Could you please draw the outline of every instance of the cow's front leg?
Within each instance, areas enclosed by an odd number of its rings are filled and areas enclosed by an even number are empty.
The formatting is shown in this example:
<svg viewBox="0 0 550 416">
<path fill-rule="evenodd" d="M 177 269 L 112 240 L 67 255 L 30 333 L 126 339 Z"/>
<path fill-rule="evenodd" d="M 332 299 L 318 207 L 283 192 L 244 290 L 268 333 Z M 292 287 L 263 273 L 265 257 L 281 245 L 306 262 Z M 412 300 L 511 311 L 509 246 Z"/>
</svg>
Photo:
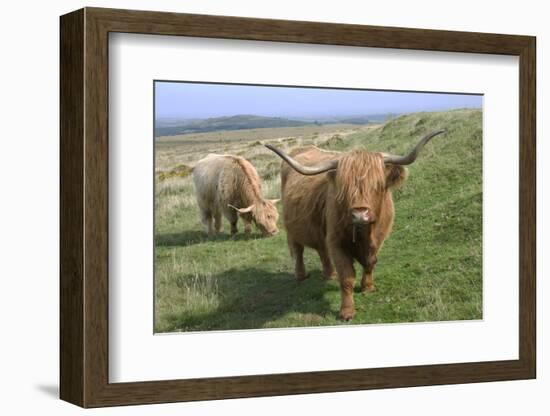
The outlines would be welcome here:
<svg viewBox="0 0 550 416">
<path fill-rule="evenodd" d="M 376 289 L 374 285 L 374 280 L 373 276 L 374 270 L 377 260 L 377 256 L 374 254 L 370 254 L 367 259 L 367 262 L 363 270 L 362 278 L 361 283 L 361 293 L 367 293 L 374 292 Z"/>
<path fill-rule="evenodd" d="M 214 228 L 216 233 L 221 233 L 223 230 L 222 216 L 221 213 L 216 213 L 214 216 Z"/>
<path fill-rule="evenodd" d="M 338 247 L 334 247 L 329 250 L 337 272 L 340 284 L 341 297 L 340 318 L 347 321 L 353 319 L 356 313 L 353 296 L 355 280 L 355 271 L 353 265 L 353 259 L 345 253 L 344 253 L 342 249 Z"/>
<path fill-rule="evenodd" d="M 212 223 L 212 215 L 210 211 L 202 210 L 201 211 L 201 221 L 203 225 L 205 232 L 209 234 L 209 235 L 213 234 L 214 230 Z"/>
<path fill-rule="evenodd" d="M 352 320 L 355 316 L 356 312 L 354 305 L 354 301 L 353 296 L 355 280 L 355 272 L 350 262 L 350 268 L 346 267 L 347 271 L 338 274 L 340 285 L 341 297 L 340 318 L 346 321 Z"/>
<path fill-rule="evenodd" d="M 243 218 L 244 228 L 244 233 L 247 234 L 251 234 L 252 230 L 252 225 L 251 221 L 247 220 Z"/>
<path fill-rule="evenodd" d="M 226 217 L 230 224 L 230 229 L 231 235 L 235 235 L 238 231 L 237 224 L 238 220 L 238 216 L 236 212 L 235 211 L 231 209 L 232 210 L 225 210 L 224 212 L 224 216 Z"/>
<path fill-rule="evenodd" d="M 375 266 L 377 262 L 377 254 L 379 250 L 380 246 L 379 241 L 381 240 L 377 234 L 378 228 L 373 225 L 371 228 L 368 245 L 368 249 L 361 261 L 363 267 L 363 271 L 361 283 L 361 292 L 364 294 L 373 292 L 376 290 L 374 284 L 374 279 L 373 275 Z"/>
</svg>

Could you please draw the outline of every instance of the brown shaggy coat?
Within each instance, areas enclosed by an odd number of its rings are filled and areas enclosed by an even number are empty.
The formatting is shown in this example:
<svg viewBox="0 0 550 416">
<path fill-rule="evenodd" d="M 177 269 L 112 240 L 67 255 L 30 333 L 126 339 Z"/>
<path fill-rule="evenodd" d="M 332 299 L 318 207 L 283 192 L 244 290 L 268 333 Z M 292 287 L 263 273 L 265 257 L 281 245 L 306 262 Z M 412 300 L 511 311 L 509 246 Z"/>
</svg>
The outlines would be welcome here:
<svg viewBox="0 0 550 416">
<path fill-rule="evenodd" d="M 355 279 L 354 261 L 358 262 L 363 268 L 361 287 L 362 292 L 374 292 L 373 271 L 377 258 L 377 254 L 392 228 L 394 216 L 391 188 L 404 182 L 407 176 L 407 170 L 404 166 L 384 165 L 383 154 L 359 150 L 345 153 L 324 151 L 313 146 L 293 150 L 290 155 L 303 165 L 313 165 L 326 160 L 339 159 L 338 169 L 313 176 L 306 176 L 297 172 L 286 163 L 282 162 L 281 176 L 282 182 L 282 201 L 284 209 L 284 219 L 289 247 L 295 259 L 295 273 L 298 280 L 307 278 L 303 260 L 303 252 L 305 246 L 315 249 L 319 254 L 325 278 L 335 278 L 334 267 L 340 281 L 342 298 L 340 315 L 344 320 L 352 319 L 355 314 L 353 299 L 353 290 Z M 372 219 L 369 224 L 353 225 L 352 210 L 368 208 Z"/>
<path fill-rule="evenodd" d="M 193 178 L 196 192 L 197 202 L 201 212 L 201 220 L 207 233 L 221 232 L 223 227 L 221 220 L 222 215 L 230 222 L 232 235 L 237 232 L 237 222 L 240 215 L 245 225 L 245 232 L 250 233 L 251 225 L 253 221 L 259 230 L 266 235 L 273 235 L 278 232 L 277 225 L 278 213 L 273 201 L 264 198 L 261 189 L 261 181 L 254 166 L 244 158 L 238 156 L 209 154 L 208 156 L 200 160 L 193 169 Z"/>
</svg>

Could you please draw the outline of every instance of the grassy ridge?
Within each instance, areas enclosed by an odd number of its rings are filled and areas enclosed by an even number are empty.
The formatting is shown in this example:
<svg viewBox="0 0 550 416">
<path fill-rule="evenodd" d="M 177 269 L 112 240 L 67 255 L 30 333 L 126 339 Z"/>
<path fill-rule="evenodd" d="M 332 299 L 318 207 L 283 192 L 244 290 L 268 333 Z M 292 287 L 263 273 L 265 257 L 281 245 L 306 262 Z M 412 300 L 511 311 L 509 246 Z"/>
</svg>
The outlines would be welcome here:
<svg viewBox="0 0 550 416">
<path fill-rule="evenodd" d="M 404 154 L 424 133 L 445 127 L 449 134 L 434 139 L 424 150 L 415 164 L 410 167 L 409 181 L 394 193 L 396 216 L 394 229 L 381 251 L 375 273 L 377 292 L 365 295 L 355 294 L 357 315 L 351 324 L 478 319 L 482 317 L 482 120 L 480 110 L 457 110 L 437 113 L 418 113 L 399 117 L 384 125 L 344 132 L 327 137 L 308 135 L 271 141 L 287 149 L 312 142 L 327 149 L 342 150 L 358 148 Z M 272 238 L 262 238 L 257 234 L 247 237 L 239 233 L 233 240 L 227 233 L 209 238 L 202 232 L 190 177 L 178 177 L 156 182 L 156 332 L 175 331 L 310 326 L 344 324 L 337 319 L 340 300 L 338 283 L 322 281 L 319 261 L 315 252 L 306 249 L 305 260 L 311 275 L 305 282 L 297 283 L 293 276 L 293 264 L 289 255 L 284 231 Z M 264 193 L 271 198 L 279 195 L 279 160 L 257 143 L 232 142 L 227 153 L 241 154 L 255 165 L 264 181 Z M 201 148 L 194 154 L 191 146 L 186 146 L 187 158 L 202 158 L 205 149 Z"/>
</svg>

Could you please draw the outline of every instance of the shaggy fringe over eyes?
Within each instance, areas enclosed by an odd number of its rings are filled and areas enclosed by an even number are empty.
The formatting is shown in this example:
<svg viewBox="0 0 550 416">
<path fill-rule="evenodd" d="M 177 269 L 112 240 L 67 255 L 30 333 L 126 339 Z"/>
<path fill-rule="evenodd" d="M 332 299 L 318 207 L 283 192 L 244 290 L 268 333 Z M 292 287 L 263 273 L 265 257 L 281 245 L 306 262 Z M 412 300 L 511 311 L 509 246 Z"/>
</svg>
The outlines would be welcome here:
<svg viewBox="0 0 550 416">
<path fill-rule="evenodd" d="M 378 153 L 373 153 L 362 150 L 355 150 L 344 155 L 339 162 L 336 177 L 339 191 L 336 197 L 338 201 L 350 205 L 355 201 L 368 198 L 367 197 L 370 192 L 383 190 L 385 186 L 385 168 L 382 156 Z"/>
</svg>

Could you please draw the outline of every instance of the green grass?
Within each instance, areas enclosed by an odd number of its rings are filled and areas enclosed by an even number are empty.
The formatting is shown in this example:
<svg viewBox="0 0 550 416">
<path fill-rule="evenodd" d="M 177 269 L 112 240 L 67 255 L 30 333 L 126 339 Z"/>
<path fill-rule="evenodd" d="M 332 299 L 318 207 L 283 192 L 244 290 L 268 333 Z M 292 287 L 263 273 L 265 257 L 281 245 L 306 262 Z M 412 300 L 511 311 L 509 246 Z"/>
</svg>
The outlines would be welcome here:
<svg viewBox="0 0 550 416">
<path fill-rule="evenodd" d="M 355 292 L 357 315 L 350 324 L 338 320 L 340 297 L 337 282 L 322 280 L 317 253 L 306 249 L 305 260 L 311 278 L 298 284 L 293 277 L 293 263 L 288 252 L 284 230 L 275 237 L 263 238 L 257 233 L 248 237 L 240 233 L 232 239 L 227 232 L 212 238 L 202 232 L 191 177 L 170 177 L 156 183 L 156 217 L 155 328 L 157 332 L 213 330 L 459 320 L 482 319 L 482 119 L 480 110 L 455 110 L 436 113 L 418 113 L 399 117 L 382 126 L 357 128 L 326 135 L 311 134 L 270 141 L 287 148 L 312 142 L 327 149 L 342 150 L 358 148 L 395 153 L 405 153 L 424 133 L 445 127 L 449 134 L 436 138 L 426 146 L 416 163 L 411 166 L 408 182 L 394 193 L 396 212 L 394 230 L 381 249 L 375 272 L 376 292 L 365 295 Z M 278 159 L 257 142 L 235 142 L 228 144 L 227 153 L 242 152 L 257 168 L 264 181 L 264 193 L 269 197 L 278 197 L 279 191 Z M 206 154 L 204 147 L 186 146 L 181 159 L 196 161 Z M 157 149 L 157 157 L 162 157 L 163 147 Z M 211 148 L 219 149 L 219 143 Z"/>
</svg>

